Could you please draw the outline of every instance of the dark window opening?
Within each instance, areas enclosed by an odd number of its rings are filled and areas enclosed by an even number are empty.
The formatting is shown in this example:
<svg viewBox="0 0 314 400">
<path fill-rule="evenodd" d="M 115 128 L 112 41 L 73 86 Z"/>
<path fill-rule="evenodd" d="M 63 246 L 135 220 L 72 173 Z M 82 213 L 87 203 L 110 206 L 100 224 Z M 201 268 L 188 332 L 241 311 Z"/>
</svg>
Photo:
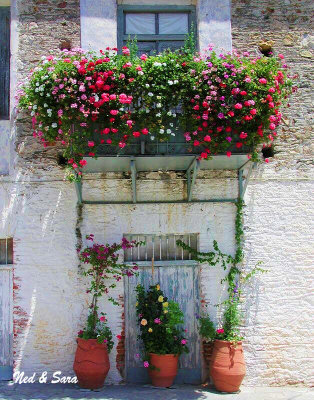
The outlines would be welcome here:
<svg viewBox="0 0 314 400">
<path fill-rule="evenodd" d="M 4 239 L 0 239 L 0 265 L 3 264 L 1 265 L 13 264 L 13 238 L 6 238 Z"/>
<path fill-rule="evenodd" d="M 0 7 L 0 119 L 9 119 L 9 107 L 10 85 L 10 7 Z"/>
</svg>

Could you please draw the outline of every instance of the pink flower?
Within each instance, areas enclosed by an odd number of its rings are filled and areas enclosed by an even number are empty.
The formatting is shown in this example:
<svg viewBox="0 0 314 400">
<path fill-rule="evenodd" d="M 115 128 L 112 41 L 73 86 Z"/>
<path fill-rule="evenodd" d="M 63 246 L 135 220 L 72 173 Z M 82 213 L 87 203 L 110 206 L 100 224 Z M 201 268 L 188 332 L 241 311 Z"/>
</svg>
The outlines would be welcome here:
<svg viewBox="0 0 314 400">
<path fill-rule="evenodd" d="M 78 165 L 75 163 L 73 163 L 72 166 L 74 169 L 78 168 Z"/>
<path fill-rule="evenodd" d="M 245 139 L 247 137 L 247 133 L 243 132 L 240 133 L 240 138 L 243 139 Z"/>
<path fill-rule="evenodd" d="M 256 115 L 257 111 L 256 109 L 251 109 L 250 112 L 251 115 Z"/>
<path fill-rule="evenodd" d="M 144 365 L 145 368 L 148 368 L 149 366 L 149 362 L 148 361 L 144 361 L 143 365 Z"/>
<path fill-rule="evenodd" d="M 229 143 L 233 140 L 232 139 L 231 137 L 226 137 L 226 139 Z"/>
<path fill-rule="evenodd" d="M 217 334 L 223 334 L 224 333 L 224 329 L 222 328 L 220 329 L 218 329 L 216 330 Z"/>
<path fill-rule="evenodd" d="M 87 163 L 87 161 L 85 160 L 80 160 L 79 163 L 82 167 L 86 165 Z"/>
<path fill-rule="evenodd" d="M 228 158 L 230 158 L 232 153 L 229 151 L 227 151 L 226 154 Z"/>
<path fill-rule="evenodd" d="M 208 135 L 207 134 L 204 138 L 204 141 L 209 142 L 211 141 L 211 137 Z"/>
<path fill-rule="evenodd" d="M 140 131 L 145 135 L 147 135 L 149 132 L 147 128 L 144 128 Z"/>
<path fill-rule="evenodd" d="M 142 54 L 140 57 L 141 60 L 146 61 L 148 57 L 146 54 Z"/>
<path fill-rule="evenodd" d="M 79 336 L 83 334 L 83 330 L 81 330 L 78 332 L 78 336 Z"/>
<path fill-rule="evenodd" d="M 238 109 L 242 109 L 242 107 L 243 107 L 241 103 L 236 103 L 234 107 L 234 108 Z"/>
<path fill-rule="evenodd" d="M 182 345 L 184 345 L 188 342 L 187 341 L 186 339 L 182 339 L 181 342 Z"/>
<path fill-rule="evenodd" d="M 118 340 L 121 340 L 122 338 L 122 336 L 120 335 L 118 335 L 116 336 Z"/>
<path fill-rule="evenodd" d="M 61 109 L 59 109 L 57 113 L 60 118 L 63 114 L 63 110 Z"/>
<path fill-rule="evenodd" d="M 123 47 L 122 50 L 123 55 L 129 56 L 130 55 L 130 51 L 127 47 Z"/>
<path fill-rule="evenodd" d="M 267 158 L 266 157 L 264 161 L 266 162 L 264 163 L 269 163 L 269 159 Z"/>
<path fill-rule="evenodd" d="M 281 59 L 284 59 L 284 55 L 280 53 L 279 55 L 278 53 L 278 57 Z"/>
<path fill-rule="evenodd" d="M 261 84 L 267 84 L 267 80 L 264 78 L 260 78 L 259 81 Z"/>
<path fill-rule="evenodd" d="M 274 123 L 271 123 L 269 126 L 269 127 L 271 130 L 275 130 L 276 126 Z"/>
<path fill-rule="evenodd" d="M 162 321 L 158 318 L 155 318 L 154 321 L 156 324 L 160 324 L 161 322 Z"/>
<path fill-rule="evenodd" d="M 133 134 L 134 137 L 140 137 L 141 133 L 137 131 L 134 131 Z"/>
<path fill-rule="evenodd" d="M 115 116 L 116 115 L 118 114 L 118 110 L 110 110 L 110 114 Z"/>
<path fill-rule="evenodd" d="M 106 338 L 105 340 L 104 338 L 103 343 L 107 343 L 108 342 Z"/>
<path fill-rule="evenodd" d="M 88 147 L 94 147 L 95 145 L 96 144 L 92 141 L 88 141 Z"/>
<path fill-rule="evenodd" d="M 104 316 L 102 316 L 98 319 L 102 322 L 105 322 L 106 321 L 106 317 Z"/>
</svg>

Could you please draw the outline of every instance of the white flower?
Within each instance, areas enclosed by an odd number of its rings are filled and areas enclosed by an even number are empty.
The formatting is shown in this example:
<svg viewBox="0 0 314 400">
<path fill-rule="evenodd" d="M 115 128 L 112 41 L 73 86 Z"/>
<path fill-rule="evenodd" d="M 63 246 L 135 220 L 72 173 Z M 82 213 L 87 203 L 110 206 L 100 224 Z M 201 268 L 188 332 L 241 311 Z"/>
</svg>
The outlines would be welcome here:
<svg viewBox="0 0 314 400">
<path fill-rule="evenodd" d="M 35 88 L 35 92 L 38 92 L 40 90 L 37 88 Z"/>
<path fill-rule="evenodd" d="M 167 134 L 169 134 L 171 133 L 171 129 L 167 129 L 166 133 L 167 131 Z"/>
<path fill-rule="evenodd" d="M 33 109 L 36 110 L 37 109 L 37 105 L 35 105 L 37 104 L 33 105 Z"/>
<path fill-rule="evenodd" d="M 144 72 L 142 71 L 138 71 L 138 75 L 144 75 Z"/>
<path fill-rule="evenodd" d="M 157 108 L 161 108 L 162 106 L 162 104 L 161 103 L 157 103 L 156 106 Z"/>
<path fill-rule="evenodd" d="M 35 115 L 35 111 L 32 111 L 30 115 L 33 116 Z"/>
<path fill-rule="evenodd" d="M 154 140 L 156 138 L 154 136 L 150 136 L 151 140 Z"/>
<path fill-rule="evenodd" d="M 100 101 L 99 100 L 99 97 L 96 93 L 94 96 L 96 102 Z"/>
<path fill-rule="evenodd" d="M 49 106 L 48 105 L 47 103 L 44 103 L 44 106 L 45 108 Z"/>
<path fill-rule="evenodd" d="M 173 113 L 172 116 L 175 117 L 176 117 L 176 113 Z"/>
<path fill-rule="evenodd" d="M 39 86 L 39 82 L 36 82 L 36 86 Z"/>
<path fill-rule="evenodd" d="M 167 113 L 168 116 L 171 116 L 172 114 L 171 110 L 170 112 L 169 110 Z"/>
<path fill-rule="evenodd" d="M 161 98 L 161 96 L 156 96 L 156 97 L 159 101 Z"/>
<path fill-rule="evenodd" d="M 165 66 L 168 64 L 164 63 L 161 65 Z"/>
<path fill-rule="evenodd" d="M 52 109 L 47 109 L 47 113 L 52 113 Z"/>
<path fill-rule="evenodd" d="M 169 80 L 168 83 L 169 85 L 173 85 L 175 83 L 173 81 Z"/>
<path fill-rule="evenodd" d="M 152 97 L 154 95 L 152 94 L 154 93 L 150 92 L 149 91 L 148 96 Z"/>
<path fill-rule="evenodd" d="M 150 85 L 146 83 L 145 85 L 147 89 L 148 87 L 149 89 Z"/>
<path fill-rule="evenodd" d="M 51 127 L 52 125 L 52 128 L 57 128 L 58 124 L 57 126 L 57 123 L 52 123 Z"/>
<path fill-rule="evenodd" d="M 161 115 L 161 113 L 159 112 L 155 115 L 158 117 L 162 116 Z"/>
<path fill-rule="evenodd" d="M 175 136 L 175 133 L 171 133 L 171 136 Z"/>
<path fill-rule="evenodd" d="M 162 135 L 164 133 L 164 129 L 160 129 L 159 133 L 160 132 Z"/>
<path fill-rule="evenodd" d="M 154 64 L 153 65 L 158 67 L 161 66 L 162 66 L 162 64 L 158 62 L 154 62 Z M 164 65 L 166 65 L 165 63 Z"/>
<path fill-rule="evenodd" d="M 148 109 L 146 109 L 146 113 L 149 113 L 151 111 Z"/>
<path fill-rule="evenodd" d="M 172 127 L 175 125 L 172 123 L 168 124 Z"/>
<path fill-rule="evenodd" d="M 46 97 L 50 97 L 50 94 L 48 93 L 47 92 Z M 43 95 L 43 94 L 44 93 L 40 94 Z"/>
<path fill-rule="evenodd" d="M 174 80 L 174 84 L 177 84 L 178 82 L 178 80 Z"/>
</svg>

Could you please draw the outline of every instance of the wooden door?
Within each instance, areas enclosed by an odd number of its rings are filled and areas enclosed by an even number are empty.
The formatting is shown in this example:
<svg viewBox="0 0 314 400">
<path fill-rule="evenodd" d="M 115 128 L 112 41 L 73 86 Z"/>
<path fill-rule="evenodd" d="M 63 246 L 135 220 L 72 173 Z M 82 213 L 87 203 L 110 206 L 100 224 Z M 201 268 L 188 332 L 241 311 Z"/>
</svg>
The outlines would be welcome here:
<svg viewBox="0 0 314 400">
<path fill-rule="evenodd" d="M 185 322 L 184 327 L 187 331 L 186 335 L 188 342 L 190 352 L 180 357 L 178 374 L 175 383 L 180 383 L 197 384 L 201 382 L 200 342 L 198 333 L 196 317 L 199 309 L 199 269 L 197 265 L 188 264 L 174 265 L 166 261 L 164 265 L 155 267 L 154 282 L 152 280 L 152 271 L 150 266 L 140 268 L 138 277 L 125 278 L 125 315 L 126 337 L 126 381 L 134 383 L 144 383 L 149 382 L 147 371 L 144 367 L 141 359 L 136 358 L 136 354 L 141 353 L 141 345 L 137 339 L 139 332 L 135 308 L 136 298 L 136 294 L 135 289 L 138 284 L 142 284 L 146 290 L 150 285 L 159 283 L 164 293 L 168 298 L 178 302 L 185 316 Z"/>
<path fill-rule="evenodd" d="M 13 364 L 12 353 L 13 327 L 12 316 L 13 288 L 12 279 L 12 268 L 9 266 L 0 266 L 0 380 L 12 380 L 12 366 Z"/>
</svg>

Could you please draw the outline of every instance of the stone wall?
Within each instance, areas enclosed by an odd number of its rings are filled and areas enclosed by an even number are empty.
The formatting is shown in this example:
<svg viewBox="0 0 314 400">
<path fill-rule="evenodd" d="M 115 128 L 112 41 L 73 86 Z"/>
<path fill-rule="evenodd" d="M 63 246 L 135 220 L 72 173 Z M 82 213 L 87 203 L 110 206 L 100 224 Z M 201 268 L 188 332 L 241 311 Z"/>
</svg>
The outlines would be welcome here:
<svg viewBox="0 0 314 400">
<path fill-rule="evenodd" d="M 313 255 L 310 244 L 313 233 L 313 207 L 310 200 L 313 189 L 310 107 L 311 86 L 311 50 L 310 1 L 270 1 L 232 1 L 232 30 L 234 47 L 257 51 L 258 42 L 263 39 L 274 40 L 274 51 L 284 53 L 293 71 L 300 76 L 298 93 L 293 96 L 290 108 L 284 114 L 284 122 L 277 156 L 267 165 L 262 164 L 254 171 L 245 199 L 245 266 L 249 267 L 263 259 L 268 273 L 256 279 L 245 293 L 250 308 L 246 307 L 247 321 L 243 329 L 246 335 L 245 347 L 248 372 L 245 383 L 249 385 L 262 385 L 311 384 L 312 357 L 310 332 L 314 331 L 310 309 Z M 74 186 L 64 180 L 64 171 L 56 162 L 58 148 L 44 148 L 33 138 L 29 119 L 22 115 L 17 116 L 16 153 L 12 161 L 12 173 L 8 176 L 0 178 L 0 237 L 13 236 L 15 249 L 14 282 L 14 353 L 15 365 L 26 372 L 61 370 L 71 374 L 76 331 L 83 326 L 86 315 L 86 283 L 80 274 L 75 248 L 81 236 L 93 232 L 98 240 L 116 241 L 126 231 L 135 230 L 150 233 L 197 231 L 201 233 L 200 249 L 209 250 L 213 239 L 217 239 L 224 251 L 232 252 L 234 248 L 234 206 L 229 204 L 124 206 L 77 206 Z M 18 0 L 18 51 L 16 63 L 18 79 L 23 79 L 43 54 L 60 47 L 62 41 L 70 41 L 73 47 L 80 45 L 80 24 L 79 1 L 37 0 L 26 1 Z M 180 198 L 185 184 L 180 174 L 143 174 L 140 178 L 138 190 L 140 196 L 158 195 L 162 198 Z M 129 177 L 91 176 L 84 184 L 84 190 L 89 198 L 116 198 L 117 194 L 131 197 Z M 237 194 L 236 179 L 233 173 L 201 175 L 196 191 L 200 198 L 222 196 L 231 197 Z M 221 271 L 202 268 L 202 294 L 204 302 L 215 303 L 220 295 L 220 283 Z M 117 310 L 104 303 L 114 335 L 121 334 L 123 327 L 123 309 Z M 116 366 L 117 355 L 115 349 L 110 356 L 112 366 L 109 377 L 109 382 L 118 382 L 121 378 Z M 114 290 L 117 297 L 124 293 L 122 284 Z M 150 226 L 145 222 L 150 215 Z"/>
</svg>

